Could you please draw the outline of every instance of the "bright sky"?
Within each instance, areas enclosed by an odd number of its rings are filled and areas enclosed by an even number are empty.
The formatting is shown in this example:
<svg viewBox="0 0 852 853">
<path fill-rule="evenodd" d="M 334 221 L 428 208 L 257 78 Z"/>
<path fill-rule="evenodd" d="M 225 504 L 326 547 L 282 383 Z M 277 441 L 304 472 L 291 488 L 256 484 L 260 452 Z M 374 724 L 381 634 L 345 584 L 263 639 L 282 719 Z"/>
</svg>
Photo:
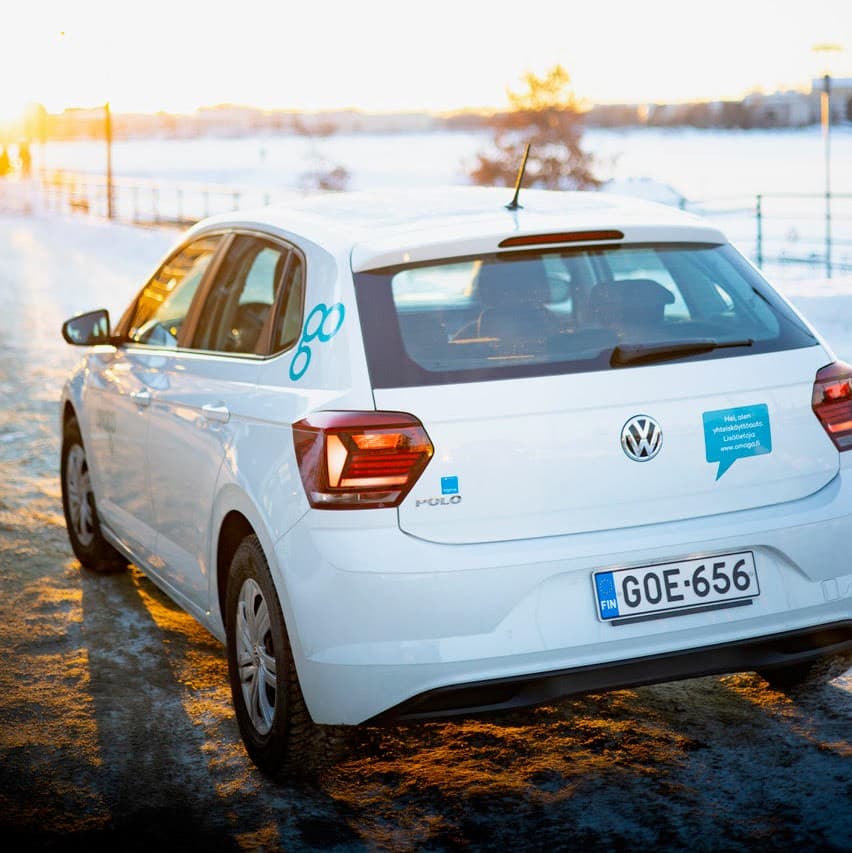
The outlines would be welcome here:
<svg viewBox="0 0 852 853">
<path fill-rule="evenodd" d="M 707 3 L 684 0 L 430 0 L 416 3 L 399 0 L 318 0 L 312 3 L 281 0 L 148 0 L 132 3 L 115 0 L 24 0 L 4 9 L 0 41 L 0 121 L 20 114 L 27 102 L 39 101 L 55 112 L 71 105 L 94 105 L 110 99 L 114 111 L 189 111 L 201 105 L 229 102 L 272 108 L 315 110 L 354 107 L 369 111 L 434 110 L 505 106 L 507 87 L 517 88 L 525 70 L 541 73 L 558 61 L 570 72 L 577 96 L 592 102 L 638 102 L 736 98 L 759 86 L 767 90 L 805 86 L 826 64 L 811 48 L 818 43 L 835 43 L 846 49 L 831 59 L 834 76 L 852 76 L 852 1 L 844 0 L 711 0 Z"/>
</svg>

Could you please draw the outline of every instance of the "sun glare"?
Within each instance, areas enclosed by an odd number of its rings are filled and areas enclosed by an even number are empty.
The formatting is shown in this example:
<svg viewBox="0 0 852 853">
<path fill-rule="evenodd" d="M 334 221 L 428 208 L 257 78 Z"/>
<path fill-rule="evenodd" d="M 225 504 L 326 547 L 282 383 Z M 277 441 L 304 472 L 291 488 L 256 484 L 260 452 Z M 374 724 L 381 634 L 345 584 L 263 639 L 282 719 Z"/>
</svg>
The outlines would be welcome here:
<svg viewBox="0 0 852 853">
<path fill-rule="evenodd" d="M 295 7 L 266 0 L 247 0 L 222 15 L 217 4 L 201 19 L 196 5 L 150 0 L 143 13 L 130 17 L 124 5 L 102 0 L 48 0 L 35 4 L 19 4 L 0 30 L 0 122 L 20 117 L 29 103 L 41 103 L 52 113 L 72 106 L 91 107 L 110 101 L 117 112 L 189 112 L 202 105 L 233 103 L 273 109 L 323 110 L 353 107 L 367 111 L 445 111 L 506 106 L 506 89 L 525 73 L 561 64 L 568 70 L 579 98 L 595 103 L 635 103 L 738 98 L 753 88 L 806 87 L 820 71 L 811 46 L 829 40 L 848 48 L 835 56 L 835 75 L 852 76 L 852 7 L 844 0 L 813 0 L 807 16 L 790 0 L 749 4 L 719 0 L 697 27 L 690 6 L 677 0 L 651 0 L 644 4 L 615 0 L 597 8 L 546 0 L 528 0 L 522 18 L 536 23 L 527 36 L 484 0 L 435 0 L 413 20 L 390 0 L 375 0 L 366 6 L 335 0 Z"/>
</svg>

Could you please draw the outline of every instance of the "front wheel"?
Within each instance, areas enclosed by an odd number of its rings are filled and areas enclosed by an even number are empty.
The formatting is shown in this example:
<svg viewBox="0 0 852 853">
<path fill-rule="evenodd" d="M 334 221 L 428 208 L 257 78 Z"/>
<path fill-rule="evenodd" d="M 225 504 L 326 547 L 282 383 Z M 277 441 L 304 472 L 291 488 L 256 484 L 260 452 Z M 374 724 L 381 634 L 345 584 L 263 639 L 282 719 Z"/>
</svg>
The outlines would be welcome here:
<svg viewBox="0 0 852 853">
<path fill-rule="evenodd" d="M 103 572 L 114 571 L 126 567 L 128 561 L 102 536 L 86 453 L 77 421 L 72 418 L 64 427 L 61 457 L 61 484 L 63 509 L 68 533 L 73 552 L 82 565 L 93 570 Z"/>
<path fill-rule="evenodd" d="M 281 770 L 293 775 L 320 770 L 344 754 L 346 727 L 316 725 L 311 718 L 304 701 L 293 661 L 291 649 L 279 601 L 262 548 L 255 535 L 243 539 L 230 565 L 226 602 L 227 651 L 231 692 L 239 729 L 249 757 L 260 770 L 272 776 Z"/>
</svg>

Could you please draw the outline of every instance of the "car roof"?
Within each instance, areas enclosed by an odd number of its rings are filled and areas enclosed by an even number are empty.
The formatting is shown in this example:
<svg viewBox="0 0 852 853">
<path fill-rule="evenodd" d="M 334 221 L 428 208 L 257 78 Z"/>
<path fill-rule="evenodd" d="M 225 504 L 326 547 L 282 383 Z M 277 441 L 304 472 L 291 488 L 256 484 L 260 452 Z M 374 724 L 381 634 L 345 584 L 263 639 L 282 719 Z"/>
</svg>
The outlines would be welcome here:
<svg viewBox="0 0 852 853">
<path fill-rule="evenodd" d="M 705 221 L 669 206 L 606 193 L 521 190 L 519 209 L 509 210 L 506 206 L 512 196 L 512 189 L 456 186 L 436 189 L 402 189 L 333 193 L 301 197 L 285 204 L 204 219 L 190 233 L 226 226 L 251 228 L 280 234 L 293 240 L 306 239 L 335 253 L 350 252 L 354 272 L 399 264 L 497 251 L 500 242 L 508 238 L 582 231 L 618 230 L 624 234 L 623 242 L 680 242 L 725 243 L 725 235 Z"/>
</svg>

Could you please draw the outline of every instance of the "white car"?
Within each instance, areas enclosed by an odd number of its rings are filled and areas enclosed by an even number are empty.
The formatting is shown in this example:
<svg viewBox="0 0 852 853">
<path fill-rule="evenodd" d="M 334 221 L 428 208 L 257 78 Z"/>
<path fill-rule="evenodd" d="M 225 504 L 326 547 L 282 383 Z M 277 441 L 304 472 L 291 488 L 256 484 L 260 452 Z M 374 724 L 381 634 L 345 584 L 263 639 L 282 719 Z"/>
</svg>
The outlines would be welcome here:
<svg viewBox="0 0 852 853">
<path fill-rule="evenodd" d="M 442 717 L 530 705 L 573 693 L 753 669 L 778 687 L 808 685 L 846 670 L 852 639 L 852 367 L 836 361 L 826 344 L 714 227 L 674 209 L 600 194 L 523 192 L 519 209 L 507 209 L 505 190 L 459 188 L 437 192 L 338 195 L 202 221 L 172 251 L 113 328 L 104 310 L 73 318 L 62 329 L 67 341 L 90 348 L 67 382 L 62 399 L 62 487 L 70 542 L 82 565 L 98 570 L 131 561 L 225 644 L 238 723 L 250 758 L 266 772 L 318 765 L 336 753 L 344 725 Z"/>
</svg>

